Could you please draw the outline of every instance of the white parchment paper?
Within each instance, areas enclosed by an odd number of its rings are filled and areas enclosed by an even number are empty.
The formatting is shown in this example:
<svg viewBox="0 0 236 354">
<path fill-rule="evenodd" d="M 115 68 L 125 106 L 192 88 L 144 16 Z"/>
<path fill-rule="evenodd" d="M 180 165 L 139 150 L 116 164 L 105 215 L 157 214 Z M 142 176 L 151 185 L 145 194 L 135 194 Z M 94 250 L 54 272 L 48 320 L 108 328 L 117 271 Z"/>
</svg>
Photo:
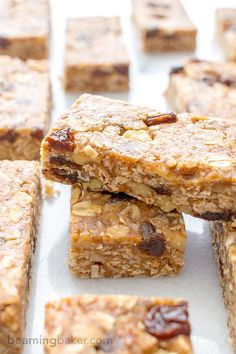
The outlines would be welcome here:
<svg viewBox="0 0 236 354">
<path fill-rule="evenodd" d="M 226 316 L 219 285 L 218 277 L 210 243 L 208 227 L 208 223 L 189 217 L 185 217 L 188 236 L 185 271 L 180 275 L 173 278 L 151 279 L 118 279 L 80 280 L 71 275 L 67 267 L 67 259 L 69 235 L 69 205 L 70 187 L 57 185 L 61 195 L 53 200 L 44 200 L 39 237 L 34 262 L 33 278 L 27 323 L 26 340 L 35 339 L 34 344 L 26 345 L 24 354 L 43 354 L 43 346 L 36 343 L 42 341 L 44 321 L 44 306 L 46 302 L 66 296 L 83 293 L 114 294 L 126 294 L 178 297 L 186 298 L 190 304 L 190 318 L 192 325 L 193 342 L 196 354 L 232 354 L 228 341 L 228 334 L 226 324 Z M 211 0 L 205 1 L 187 0 L 183 1 L 188 13 L 199 29 L 198 40 L 198 48 L 196 53 L 145 55 L 138 51 L 135 35 L 130 21 L 131 9 L 131 4 L 129 0 L 52 0 L 52 32 L 51 71 L 54 103 L 53 116 L 54 120 L 76 99 L 76 95 L 64 95 L 60 79 L 63 72 L 65 18 L 71 16 L 98 15 L 121 15 L 126 40 L 132 62 L 131 75 L 131 88 L 129 94 L 111 95 L 111 97 L 124 99 L 133 103 L 150 105 L 161 110 L 168 109 L 162 94 L 166 87 L 168 79 L 168 72 L 171 67 L 180 65 L 186 58 L 196 56 L 203 59 L 222 60 L 223 56 L 214 41 L 214 13 L 216 8 L 222 6 L 236 6 L 235 0 Z"/>
</svg>

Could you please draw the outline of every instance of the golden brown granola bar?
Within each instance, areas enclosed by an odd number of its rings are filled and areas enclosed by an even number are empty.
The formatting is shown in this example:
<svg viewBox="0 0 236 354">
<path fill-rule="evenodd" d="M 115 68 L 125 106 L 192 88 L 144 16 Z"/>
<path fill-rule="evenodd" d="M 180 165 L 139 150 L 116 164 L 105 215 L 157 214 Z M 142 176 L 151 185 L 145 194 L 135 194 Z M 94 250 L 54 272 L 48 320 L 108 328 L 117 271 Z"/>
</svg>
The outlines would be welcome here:
<svg viewBox="0 0 236 354">
<path fill-rule="evenodd" d="M 63 115 L 49 132 L 42 144 L 42 166 L 45 177 L 54 181 L 71 184 L 75 184 L 79 182 L 90 182 L 92 178 L 97 180 L 96 187 L 97 191 L 123 192 L 152 205 L 159 206 L 163 211 L 168 212 L 176 209 L 181 212 L 211 220 L 220 219 L 229 219 L 236 211 L 235 199 L 236 195 L 236 154 L 235 150 L 236 136 L 236 124 L 230 121 L 186 114 L 160 113 L 148 108 L 135 106 L 121 101 L 85 94 L 80 97 L 71 108 Z M 92 184 L 89 188 L 93 190 Z"/>
<path fill-rule="evenodd" d="M 111 295 L 83 295 L 72 298 L 67 298 L 46 304 L 46 341 L 45 350 L 47 354 L 77 353 L 92 354 L 100 353 L 123 354 L 192 354 L 192 348 L 190 338 L 190 325 L 188 319 L 188 306 L 186 302 L 181 300 L 164 299 L 156 298 L 145 298 L 133 296 Z M 52 346 L 55 341 L 55 337 L 60 339 Z"/>
<path fill-rule="evenodd" d="M 216 33 L 218 40 L 224 51 L 225 55 L 228 60 L 235 61 L 236 59 L 236 9 L 234 8 L 219 8 L 216 12 Z"/>
<path fill-rule="evenodd" d="M 66 54 L 65 59 L 65 89 L 71 91 L 123 91 L 128 90 L 129 82 L 129 61 L 127 51 L 122 38 L 120 22 L 118 17 L 107 18 L 101 17 L 92 17 L 88 18 L 74 18 L 68 19 L 67 24 Z"/>
<path fill-rule="evenodd" d="M 20 58 L 24 60 L 31 58 L 32 59 L 45 59 L 48 55 L 49 18 L 49 5 L 48 0 L 5 0 L 0 2 L 0 54 L 2 54 Z"/>
<path fill-rule="evenodd" d="M 236 351 L 236 323 L 235 319 L 236 309 L 236 246 L 236 221 L 228 222 L 218 222 L 214 221 L 216 222 L 211 222 L 211 228 L 213 247 L 215 252 L 223 294 L 225 305 L 227 310 L 228 318 L 228 325 L 230 333 L 231 342 L 235 351 Z"/>
<path fill-rule="evenodd" d="M 0 159 L 16 160 L 19 159 L 30 160 L 39 159 L 39 154 L 41 141 L 48 130 L 49 121 L 50 99 L 50 86 L 49 81 L 48 66 L 46 61 L 41 61 L 29 60 L 24 62 L 19 59 L 6 56 L 0 56 L 0 65 L 1 69 L 0 76 L 0 110 L 1 114 L 0 129 Z"/>
<path fill-rule="evenodd" d="M 178 0 L 133 0 L 133 16 L 138 33 L 141 46 L 146 51 L 156 51 L 160 52 L 171 51 L 175 51 L 194 50 L 196 46 L 196 36 L 197 32 L 196 28 L 190 20 L 185 11 L 180 1 Z"/>
<path fill-rule="evenodd" d="M 235 120 L 236 114 L 236 63 L 212 62 L 204 60 L 193 59 L 187 62 L 184 66 L 171 68 L 169 83 L 166 93 L 166 96 L 172 108 L 177 112 L 188 112 L 194 114 L 198 114 L 216 117 L 220 117 Z"/>
<path fill-rule="evenodd" d="M 0 211 L 0 352 L 6 354 L 17 354 L 21 352 L 22 346 L 22 339 L 24 331 L 26 306 L 28 301 L 28 294 L 30 282 L 32 257 L 34 249 L 39 215 L 40 209 L 41 195 L 39 166 L 38 162 L 24 161 L 0 161 L 0 177 L 1 181 L 0 196 L 0 202 L 1 206 Z"/>
<path fill-rule="evenodd" d="M 164 213 L 156 207 L 151 207 L 140 201 L 122 193 L 114 194 L 88 191 L 85 183 L 79 187 L 72 188 L 70 230 L 70 244 L 69 265 L 72 272 L 79 277 L 91 278 L 108 277 L 155 276 L 168 275 L 175 275 L 183 269 L 186 235 L 182 215 L 174 212 Z"/>
</svg>

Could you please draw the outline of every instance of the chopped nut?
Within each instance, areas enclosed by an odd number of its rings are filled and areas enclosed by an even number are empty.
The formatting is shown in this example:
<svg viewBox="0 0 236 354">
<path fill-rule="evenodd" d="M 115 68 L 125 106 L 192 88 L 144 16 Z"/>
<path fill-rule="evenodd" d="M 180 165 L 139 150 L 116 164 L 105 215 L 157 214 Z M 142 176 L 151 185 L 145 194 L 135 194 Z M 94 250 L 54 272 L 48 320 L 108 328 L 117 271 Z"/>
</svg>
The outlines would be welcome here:
<svg viewBox="0 0 236 354">
<path fill-rule="evenodd" d="M 95 178 L 91 178 L 89 182 L 89 189 L 93 191 L 100 190 L 102 187 L 102 182 L 99 180 Z"/>
<path fill-rule="evenodd" d="M 139 195 L 146 198 L 151 197 L 152 193 L 155 192 L 152 188 L 146 185 L 140 183 L 134 182 L 130 182 L 128 183 L 127 184 L 127 188 L 128 186 L 130 190 L 133 195 Z"/>
<path fill-rule="evenodd" d="M 147 126 L 151 126 L 166 123 L 173 123 L 177 122 L 177 116 L 174 112 L 171 112 L 167 113 L 152 113 L 148 114 L 147 118 L 145 122 Z"/>
<path fill-rule="evenodd" d="M 92 161 L 91 157 L 90 157 L 86 154 L 85 153 L 80 151 L 81 152 L 73 152 L 72 154 L 72 158 L 75 163 L 79 165 L 83 165 Z"/>
<path fill-rule="evenodd" d="M 206 121 L 209 119 L 207 117 L 201 116 L 193 116 L 192 115 L 191 120 L 193 123 L 200 121 Z"/>
<path fill-rule="evenodd" d="M 120 237 L 128 235 L 129 231 L 129 227 L 121 224 L 117 224 L 107 228 L 106 233 L 108 235 L 114 237 Z"/>
<path fill-rule="evenodd" d="M 54 197 L 54 198 L 58 196 L 60 192 L 54 188 L 54 183 L 50 181 L 46 180 L 44 184 L 44 190 L 46 197 Z"/>
<path fill-rule="evenodd" d="M 75 215 L 80 216 L 95 216 L 102 213 L 102 209 L 101 205 L 95 204 L 90 201 L 85 200 L 75 204 L 74 205 L 72 209 L 72 213 Z"/>
<path fill-rule="evenodd" d="M 84 149 L 84 153 L 88 156 L 89 156 L 91 160 L 95 160 L 97 158 L 98 154 L 90 145 L 87 145 Z"/>
<path fill-rule="evenodd" d="M 148 140 L 151 140 L 151 138 L 148 133 L 147 131 L 143 130 L 137 130 L 139 131 L 133 130 L 127 130 L 123 135 L 123 137 L 128 139 L 133 140 L 144 142 Z"/>
</svg>

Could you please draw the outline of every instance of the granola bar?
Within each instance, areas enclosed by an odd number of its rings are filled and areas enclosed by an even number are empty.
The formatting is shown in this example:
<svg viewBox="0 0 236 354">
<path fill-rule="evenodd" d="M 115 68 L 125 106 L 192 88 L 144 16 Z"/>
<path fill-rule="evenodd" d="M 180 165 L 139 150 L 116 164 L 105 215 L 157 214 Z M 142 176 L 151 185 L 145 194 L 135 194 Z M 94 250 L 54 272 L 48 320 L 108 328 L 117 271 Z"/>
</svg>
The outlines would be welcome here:
<svg viewBox="0 0 236 354">
<path fill-rule="evenodd" d="M 24 62 L 19 59 L 6 56 L 0 56 L 0 65 L 1 69 L 0 76 L 0 109 L 1 113 L 0 130 L 0 160 L 6 159 L 11 160 L 15 160 L 19 159 L 30 160 L 39 159 L 39 154 L 41 141 L 48 129 L 50 104 L 50 86 L 49 81 L 48 66 L 45 61 L 41 61 L 29 60 Z"/>
<path fill-rule="evenodd" d="M 210 61 L 194 59 L 187 62 L 184 66 L 171 68 L 169 83 L 166 93 L 166 96 L 172 108 L 177 112 L 188 112 L 194 114 L 198 114 L 216 117 L 220 117 L 235 120 L 236 114 L 236 64 L 223 62 L 210 62 Z"/>
<path fill-rule="evenodd" d="M 219 8 L 216 12 L 216 32 L 217 38 L 224 51 L 225 55 L 226 56 L 228 60 L 235 61 L 236 59 L 236 8 Z"/>
<path fill-rule="evenodd" d="M 156 51 L 160 52 L 175 51 L 181 51 L 194 50 L 196 46 L 196 36 L 197 32 L 196 28 L 190 20 L 185 11 L 180 1 L 178 0 L 133 0 L 133 18 L 138 31 L 139 39 L 142 49 L 146 51 Z"/>
<path fill-rule="evenodd" d="M 81 182 L 90 182 L 95 178 L 97 191 L 123 192 L 152 205 L 159 206 L 163 211 L 168 212 L 176 209 L 181 212 L 211 220 L 220 219 L 229 219 L 236 211 L 235 199 L 236 195 L 235 180 L 236 167 L 235 162 L 236 122 L 187 114 L 161 113 L 148 108 L 135 106 L 121 101 L 86 94 L 81 96 L 48 133 L 42 144 L 42 169 L 46 178 L 63 183 L 74 184 Z M 88 188 L 93 191 L 92 183 Z"/>
<path fill-rule="evenodd" d="M 45 352 L 48 354 L 80 353 L 89 354 L 102 353 L 151 354 L 192 354 L 192 347 L 190 339 L 190 326 L 188 318 L 188 306 L 186 302 L 182 300 L 178 300 L 154 298 L 145 298 L 133 296 L 111 295 L 82 295 L 72 298 L 66 298 L 46 304 L 46 322 L 45 320 L 47 342 L 45 346 Z M 60 341 L 54 347 L 50 346 L 50 340 L 59 337 Z"/>
<path fill-rule="evenodd" d="M 0 211 L 0 352 L 3 354 L 17 354 L 21 352 L 22 346 L 22 339 L 24 331 L 26 307 L 27 305 L 31 274 L 31 269 L 32 257 L 35 245 L 36 234 L 40 207 L 40 189 L 39 166 L 38 162 L 28 161 L 0 161 L 0 177 L 1 181 L 0 196 L 0 202 L 1 206 Z"/>
<path fill-rule="evenodd" d="M 123 193 L 115 194 L 96 192 L 89 192 L 85 183 L 82 187 L 72 188 L 71 206 L 69 267 L 74 274 L 80 277 L 90 278 L 109 277 L 153 276 L 170 275 L 175 275 L 183 269 L 186 235 L 182 215 L 178 213 L 163 213 L 156 207 L 152 207 Z"/>
<path fill-rule="evenodd" d="M 231 342 L 235 351 L 236 351 L 236 323 L 235 319 L 236 303 L 236 240 L 236 221 L 228 222 L 219 222 L 211 222 L 211 228 L 213 247 L 215 252 L 223 294 L 225 305 L 227 309 L 228 319 L 228 325 L 230 333 Z"/>
<path fill-rule="evenodd" d="M 118 17 L 107 18 L 101 17 L 93 17 L 89 18 L 74 18 L 68 19 L 67 24 L 66 57 L 65 55 L 65 89 L 69 91 L 124 91 L 128 90 L 129 84 L 129 61 L 127 51 L 122 38 L 120 22 Z"/>
<path fill-rule="evenodd" d="M 2 54 L 20 58 L 24 60 L 31 58 L 32 59 L 45 59 L 48 55 L 49 18 L 49 5 L 48 0 L 5 0 L 0 2 L 0 54 Z"/>
</svg>

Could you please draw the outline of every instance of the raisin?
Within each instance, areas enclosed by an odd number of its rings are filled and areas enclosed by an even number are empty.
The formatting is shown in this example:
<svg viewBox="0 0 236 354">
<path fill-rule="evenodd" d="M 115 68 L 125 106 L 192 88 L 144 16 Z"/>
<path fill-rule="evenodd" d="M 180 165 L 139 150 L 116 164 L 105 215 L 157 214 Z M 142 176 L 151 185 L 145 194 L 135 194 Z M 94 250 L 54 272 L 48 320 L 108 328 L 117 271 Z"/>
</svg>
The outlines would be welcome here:
<svg viewBox="0 0 236 354">
<path fill-rule="evenodd" d="M 184 72 L 184 67 L 182 66 L 178 66 L 176 67 L 172 67 L 170 71 L 170 75 L 175 74 L 181 73 Z"/>
<path fill-rule="evenodd" d="M 189 336 L 191 331 L 190 326 L 188 320 L 188 315 L 187 304 L 184 302 L 178 305 L 171 305 L 153 306 L 149 311 L 146 316 L 145 321 L 145 326 L 148 333 L 161 340 L 169 339 L 179 335 L 185 335 Z"/>
<path fill-rule="evenodd" d="M 72 184 L 78 181 L 78 176 L 77 172 L 70 173 L 67 171 L 63 169 L 52 168 L 51 171 L 53 175 L 61 181 L 64 182 L 69 182 L 67 183 Z"/>
<path fill-rule="evenodd" d="M 79 165 L 73 162 L 68 160 L 61 156 L 53 156 L 49 158 L 49 162 L 55 165 L 62 166 L 60 165 L 64 165 L 72 168 L 77 168 Z"/>
<path fill-rule="evenodd" d="M 149 222 L 146 222 L 141 225 L 139 229 L 142 236 L 142 240 L 140 244 L 139 243 L 139 248 L 146 253 L 152 256 L 156 256 L 159 257 L 164 254 L 166 248 L 165 244 L 165 240 L 162 234 L 156 232 L 156 228 L 153 224 Z"/>
<path fill-rule="evenodd" d="M 133 198 L 129 196 L 122 192 L 119 193 L 111 195 L 109 202 L 111 203 L 115 203 L 119 202 L 128 201 L 132 199 Z"/>
<path fill-rule="evenodd" d="M 157 113 L 149 114 L 145 122 L 147 126 L 151 126 L 160 124 L 165 123 L 175 123 L 177 120 L 177 116 L 174 112 L 171 112 L 167 113 Z"/>
<path fill-rule="evenodd" d="M 74 133 L 71 129 L 67 128 L 63 128 L 65 129 L 60 129 L 55 131 L 51 133 L 51 135 L 47 137 L 47 140 L 49 144 L 49 146 L 57 150 L 64 151 L 73 152 L 74 148 L 75 148 L 74 137 Z"/>
<path fill-rule="evenodd" d="M 116 65 L 114 66 L 115 72 L 116 70 L 119 74 L 127 76 L 129 71 L 127 65 Z"/>
<path fill-rule="evenodd" d="M 7 38 L 3 37 L 0 36 L 0 48 L 4 48 L 3 49 L 8 47 L 10 43 L 10 42 Z"/>
</svg>

